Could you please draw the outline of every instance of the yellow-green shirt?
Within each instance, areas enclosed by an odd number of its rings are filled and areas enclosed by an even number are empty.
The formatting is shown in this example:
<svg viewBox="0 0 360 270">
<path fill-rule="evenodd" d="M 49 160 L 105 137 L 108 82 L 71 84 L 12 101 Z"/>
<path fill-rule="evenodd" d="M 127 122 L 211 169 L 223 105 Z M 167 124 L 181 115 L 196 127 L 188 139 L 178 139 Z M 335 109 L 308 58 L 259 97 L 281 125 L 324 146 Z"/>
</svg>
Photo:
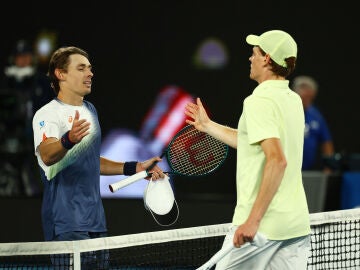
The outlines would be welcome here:
<svg viewBox="0 0 360 270">
<path fill-rule="evenodd" d="M 303 187 L 301 170 L 302 160 L 305 122 L 302 102 L 299 96 L 289 88 L 289 80 L 267 80 L 257 86 L 251 95 L 244 100 L 243 109 L 238 125 L 237 152 L 237 170 L 236 174 L 237 196 L 237 203 L 233 218 L 233 224 L 238 225 L 244 223 L 250 212 L 257 195 L 262 179 L 265 161 L 265 156 L 259 142 L 268 138 L 279 138 L 287 161 L 287 165 L 284 176 L 278 190 L 268 208 L 260 224 L 259 231 L 265 234 L 270 240 L 279 240 L 302 236 L 310 233 L 310 221 L 305 192 Z"/>
</svg>

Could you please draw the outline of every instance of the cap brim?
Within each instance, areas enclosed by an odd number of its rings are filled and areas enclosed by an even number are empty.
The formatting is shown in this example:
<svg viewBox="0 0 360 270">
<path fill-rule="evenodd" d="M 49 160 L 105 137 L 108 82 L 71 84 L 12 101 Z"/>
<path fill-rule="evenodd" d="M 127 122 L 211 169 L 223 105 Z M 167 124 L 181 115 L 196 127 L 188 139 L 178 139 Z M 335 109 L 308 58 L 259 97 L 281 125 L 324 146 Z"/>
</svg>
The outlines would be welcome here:
<svg viewBox="0 0 360 270">
<path fill-rule="evenodd" d="M 246 38 L 246 42 L 251 45 L 259 45 L 259 41 L 260 37 L 256 35 L 248 35 Z"/>
</svg>

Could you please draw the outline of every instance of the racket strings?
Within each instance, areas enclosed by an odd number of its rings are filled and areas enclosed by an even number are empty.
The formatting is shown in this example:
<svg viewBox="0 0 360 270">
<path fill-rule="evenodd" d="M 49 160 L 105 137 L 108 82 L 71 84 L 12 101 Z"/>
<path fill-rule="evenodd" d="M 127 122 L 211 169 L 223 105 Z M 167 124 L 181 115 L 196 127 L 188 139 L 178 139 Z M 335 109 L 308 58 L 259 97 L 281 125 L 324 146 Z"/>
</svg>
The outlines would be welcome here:
<svg viewBox="0 0 360 270">
<path fill-rule="evenodd" d="M 207 134 L 199 131 L 192 127 L 187 128 L 184 132 L 178 135 L 170 144 L 168 150 L 168 159 L 172 170 L 183 175 L 194 176 L 204 175 L 209 173 L 214 170 L 222 164 L 226 157 L 228 152 L 228 147 L 226 145 Z"/>
</svg>

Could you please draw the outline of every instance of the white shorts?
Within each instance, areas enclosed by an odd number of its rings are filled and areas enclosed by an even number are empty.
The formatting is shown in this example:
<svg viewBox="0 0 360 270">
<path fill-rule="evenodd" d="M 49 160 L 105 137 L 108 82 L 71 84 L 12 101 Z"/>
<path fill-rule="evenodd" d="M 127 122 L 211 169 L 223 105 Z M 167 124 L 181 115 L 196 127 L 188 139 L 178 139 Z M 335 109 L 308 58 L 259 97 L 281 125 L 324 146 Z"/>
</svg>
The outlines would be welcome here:
<svg viewBox="0 0 360 270">
<path fill-rule="evenodd" d="M 286 270 L 290 269 L 295 270 L 307 270 L 307 264 L 310 253 L 310 235 L 306 236 L 280 241 L 268 240 L 264 246 L 260 247 L 253 245 L 246 245 L 242 247 L 234 249 L 220 260 L 217 264 L 215 269 L 218 270 L 252 269 L 261 270 Z M 230 241 L 232 243 L 234 234 L 238 226 L 233 226 L 227 234 L 224 240 L 223 247 Z"/>
</svg>

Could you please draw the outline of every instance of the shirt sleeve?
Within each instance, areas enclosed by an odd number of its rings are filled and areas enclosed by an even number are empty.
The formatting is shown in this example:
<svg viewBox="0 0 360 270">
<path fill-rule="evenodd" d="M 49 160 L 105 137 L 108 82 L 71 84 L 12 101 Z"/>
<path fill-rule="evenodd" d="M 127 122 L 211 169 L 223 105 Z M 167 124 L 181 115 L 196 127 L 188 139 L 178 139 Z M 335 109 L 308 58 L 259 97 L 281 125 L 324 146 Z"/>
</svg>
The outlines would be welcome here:
<svg viewBox="0 0 360 270">
<path fill-rule="evenodd" d="M 56 114 L 55 112 L 43 111 L 38 111 L 34 116 L 33 121 L 34 143 L 35 153 L 37 150 L 37 148 L 41 142 L 48 138 L 53 137 L 57 138 L 58 139 L 60 138 L 62 134 L 59 134 L 59 130 L 60 130 Z"/>
<path fill-rule="evenodd" d="M 265 98 L 252 96 L 252 97 L 245 100 L 244 105 L 244 110 L 246 118 L 246 122 L 248 135 L 248 143 L 251 144 L 257 143 L 265 139 L 270 138 L 280 138 L 279 131 L 279 120 L 277 116 L 275 108 L 275 104 L 270 100 Z"/>
</svg>

